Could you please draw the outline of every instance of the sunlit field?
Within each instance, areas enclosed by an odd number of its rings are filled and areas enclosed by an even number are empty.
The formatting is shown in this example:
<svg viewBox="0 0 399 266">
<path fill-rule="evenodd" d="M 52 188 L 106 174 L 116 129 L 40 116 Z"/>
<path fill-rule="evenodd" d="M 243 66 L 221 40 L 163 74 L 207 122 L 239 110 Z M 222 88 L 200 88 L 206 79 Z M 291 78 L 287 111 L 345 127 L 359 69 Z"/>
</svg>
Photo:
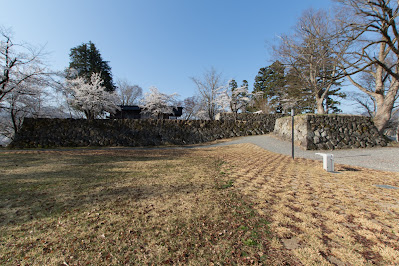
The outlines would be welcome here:
<svg viewBox="0 0 399 266">
<path fill-rule="evenodd" d="M 337 173 L 328 173 L 322 170 L 322 162 L 303 159 L 292 159 L 287 156 L 271 153 L 249 143 L 216 148 L 147 150 L 89 150 L 4 152 L 0 154 L 0 264 L 61 265 L 104 264 L 256 264 L 277 265 L 281 264 L 354 265 L 377 264 L 382 265 L 399 264 L 399 190 L 382 188 L 375 185 L 399 186 L 399 174 L 336 164 Z"/>
<path fill-rule="evenodd" d="M 346 264 L 357 265 L 373 264 L 382 265 L 399 264 L 399 189 L 382 188 L 375 185 L 385 185 L 399 187 L 399 173 L 386 172 L 342 165 L 336 165 L 336 173 L 328 173 L 322 170 L 322 162 L 303 159 L 297 159 L 293 160 L 287 156 L 271 153 L 253 145 L 246 144 L 225 148 L 224 155 L 220 157 L 232 169 L 230 177 L 235 181 L 234 186 L 255 204 L 259 213 L 271 218 L 271 230 L 276 236 L 275 247 L 285 247 L 302 263 L 306 265 L 314 264 L 318 265 L 329 264 L 342 265 Z"/>
</svg>

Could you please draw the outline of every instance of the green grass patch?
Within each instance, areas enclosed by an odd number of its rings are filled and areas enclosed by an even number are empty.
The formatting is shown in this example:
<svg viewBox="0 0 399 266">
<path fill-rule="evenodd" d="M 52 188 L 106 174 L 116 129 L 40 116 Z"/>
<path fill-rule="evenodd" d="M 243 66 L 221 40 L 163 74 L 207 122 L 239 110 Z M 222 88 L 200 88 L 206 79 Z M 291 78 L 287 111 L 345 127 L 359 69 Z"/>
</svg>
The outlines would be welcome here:
<svg viewBox="0 0 399 266">
<path fill-rule="evenodd" d="M 220 184 L 218 185 L 218 189 L 226 189 L 232 187 L 233 187 L 234 181 L 232 180 L 228 180 L 228 181 L 222 184 Z"/>
</svg>

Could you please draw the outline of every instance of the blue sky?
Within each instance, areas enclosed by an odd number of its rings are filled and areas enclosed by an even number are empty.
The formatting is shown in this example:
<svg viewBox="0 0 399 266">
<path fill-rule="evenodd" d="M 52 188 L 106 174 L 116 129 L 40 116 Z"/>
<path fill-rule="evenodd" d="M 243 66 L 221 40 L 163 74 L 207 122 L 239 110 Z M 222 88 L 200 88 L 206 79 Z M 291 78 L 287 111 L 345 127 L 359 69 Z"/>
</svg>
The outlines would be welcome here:
<svg viewBox="0 0 399 266">
<path fill-rule="evenodd" d="M 92 41 L 100 51 L 104 60 L 109 61 L 114 78 L 123 78 L 142 87 L 145 91 L 151 86 L 156 86 L 161 91 L 167 93 L 177 92 L 182 99 L 196 94 L 196 88 L 190 77 L 200 75 L 212 66 L 222 73 L 226 80 L 233 78 L 240 84 L 243 79 L 249 80 L 250 90 L 259 68 L 272 64 L 269 46 L 275 42 L 278 35 L 290 32 L 303 11 L 309 8 L 330 8 L 334 4 L 328 0 L 289 0 L 281 1 L 259 0 L 238 1 L 234 0 L 134 0 L 130 1 L 80 0 L 59 1 L 49 0 L 18 0 L 8 1 L 0 0 L 2 8 L 7 7 L 7 11 L 0 16 L 0 25 L 12 28 L 18 41 L 24 41 L 36 45 L 45 45 L 49 64 L 53 69 L 62 70 L 68 66 L 70 49 L 85 42 Z"/>
</svg>

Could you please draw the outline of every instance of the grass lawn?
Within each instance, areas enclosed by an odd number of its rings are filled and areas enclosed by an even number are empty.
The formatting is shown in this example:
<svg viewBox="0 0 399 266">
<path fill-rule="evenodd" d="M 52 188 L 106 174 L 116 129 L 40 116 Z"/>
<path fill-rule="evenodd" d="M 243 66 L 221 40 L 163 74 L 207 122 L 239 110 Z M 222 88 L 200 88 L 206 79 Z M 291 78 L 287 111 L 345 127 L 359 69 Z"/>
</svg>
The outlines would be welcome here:
<svg viewBox="0 0 399 266">
<path fill-rule="evenodd" d="M 248 264 L 257 263 L 272 264 L 295 263 L 284 247 L 278 245 L 269 228 L 269 216 L 258 214 L 254 205 L 239 193 L 231 176 L 229 165 L 219 159 L 224 150 L 201 150 L 91 150 L 4 152 L 0 154 L 0 265 L 59 265 L 160 264 L 189 264 L 200 265 L 212 263 L 219 264 Z"/>
</svg>

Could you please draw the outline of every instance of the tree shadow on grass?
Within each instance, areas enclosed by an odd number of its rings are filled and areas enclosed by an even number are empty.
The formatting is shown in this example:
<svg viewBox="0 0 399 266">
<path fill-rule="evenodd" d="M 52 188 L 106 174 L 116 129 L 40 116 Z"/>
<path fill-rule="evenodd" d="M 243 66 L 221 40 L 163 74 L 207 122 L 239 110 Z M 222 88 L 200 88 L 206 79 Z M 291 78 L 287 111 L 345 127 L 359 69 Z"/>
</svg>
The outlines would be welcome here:
<svg viewBox="0 0 399 266">
<path fill-rule="evenodd" d="M 339 170 L 342 171 L 346 171 L 357 172 L 362 170 L 360 169 L 347 166 L 341 166 Z"/>
<path fill-rule="evenodd" d="M 88 208 L 93 205 L 112 201 L 118 198 L 133 200 L 139 200 L 145 198 L 158 196 L 162 193 L 192 193 L 204 187 L 191 184 L 166 185 L 156 184 L 136 185 L 131 183 L 123 184 L 125 176 L 138 174 L 137 178 L 146 178 L 146 172 L 139 173 L 115 170 L 115 164 L 121 165 L 131 163 L 145 163 L 157 161 L 165 165 L 186 154 L 186 151 L 165 151 L 154 156 L 149 156 L 138 154 L 119 156 L 92 156 L 82 155 L 62 157 L 58 160 L 53 158 L 36 158 L 41 155 L 23 155 L 23 160 L 18 160 L 18 155 L 14 156 L 0 165 L 4 167 L 14 167 L 18 171 L 4 172 L 0 178 L 0 227 L 22 223 L 37 219 L 56 216 L 77 208 Z M 55 169 L 48 166 L 50 164 L 56 165 Z M 18 161 L 18 167 L 13 164 Z"/>
</svg>

